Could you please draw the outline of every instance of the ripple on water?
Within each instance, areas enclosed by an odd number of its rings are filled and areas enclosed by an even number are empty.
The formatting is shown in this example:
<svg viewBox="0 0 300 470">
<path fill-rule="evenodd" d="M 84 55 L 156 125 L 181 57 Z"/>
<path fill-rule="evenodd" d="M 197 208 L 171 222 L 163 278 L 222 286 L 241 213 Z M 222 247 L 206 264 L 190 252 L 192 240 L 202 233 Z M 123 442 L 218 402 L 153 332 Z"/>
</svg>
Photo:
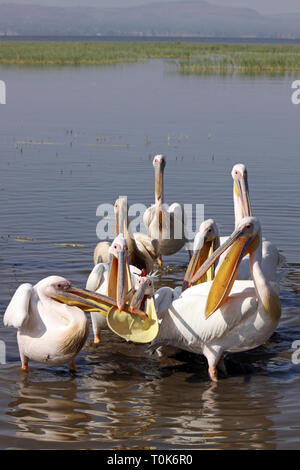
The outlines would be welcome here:
<svg viewBox="0 0 300 470">
<path fill-rule="evenodd" d="M 189 204 L 205 204 L 205 217 L 215 217 L 224 236 L 233 230 L 231 166 L 238 161 L 247 162 L 251 200 L 254 211 L 261 221 L 264 235 L 278 246 L 286 259 L 286 276 L 281 281 L 282 318 L 276 332 L 264 346 L 242 354 L 230 355 L 225 359 L 230 377 L 221 379 L 217 386 L 209 383 L 205 359 L 188 353 L 162 360 L 150 355 L 145 347 L 128 344 L 109 333 L 103 334 L 103 342 L 98 349 L 89 343 L 78 357 L 78 373 L 71 376 L 65 367 L 49 368 L 34 363 L 28 375 L 20 373 L 15 331 L 0 326 L 0 339 L 6 342 L 7 365 L 0 365 L 0 432 L 1 448 L 178 449 L 182 448 L 229 449 L 235 448 L 252 449 L 299 448 L 299 399 L 300 365 L 292 363 L 293 341 L 300 339 L 299 294 L 300 277 L 299 218 L 295 217 L 299 190 L 298 116 L 285 92 L 290 86 L 290 78 L 270 79 L 183 77 L 165 72 L 161 61 L 131 66 L 54 69 L 50 75 L 47 69 L 4 69 L 7 79 L 16 92 L 15 100 L 6 110 L 6 118 L 0 130 L 0 173 L 5 176 L 0 183 L 1 198 L 0 273 L 0 309 L 2 313 L 17 286 L 24 282 L 34 283 L 51 274 L 63 275 L 79 286 L 84 286 L 92 264 L 92 250 L 96 243 L 97 207 L 102 202 L 112 202 L 120 195 L 128 194 L 129 204 L 137 202 L 149 205 L 153 203 L 153 170 L 151 161 L 155 153 L 166 153 L 165 190 L 167 202 L 178 201 Z M 187 262 L 187 252 L 183 250 L 164 261 L 164 267 L 158 270 L 157 286 L 180 286 Z M 63 145 L 16 145 L 16 141 L 52 141 Z M 19 88 L 20 73 L 27 94 Z M 40 99 L 30 99 L 40 91 Z"/>
</svg>

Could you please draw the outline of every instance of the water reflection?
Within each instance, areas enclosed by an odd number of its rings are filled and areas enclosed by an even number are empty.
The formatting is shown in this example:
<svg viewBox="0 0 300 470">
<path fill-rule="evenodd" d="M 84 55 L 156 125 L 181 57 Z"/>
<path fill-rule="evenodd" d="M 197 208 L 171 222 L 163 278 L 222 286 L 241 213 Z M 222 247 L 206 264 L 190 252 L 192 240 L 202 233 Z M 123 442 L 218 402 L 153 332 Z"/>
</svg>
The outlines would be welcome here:
<svg viewBox="0 0 300 470">
<path fill-rule="evenodd" d="M 17 427 L 16 436 L 21 439 L 34 439 L 39 441 L 54 442 L 75 441 L 81 438 L 87 434 L 86 426 L 90 418 L 88 413 L 89 407 L 88 403 L 80 400 L 77 385 L 72 378 L 62 381 L 56 380 L 48 381 L 44 379 L 41 381 L 35 381 L 28 375 L 22 378 L 17 384 L 15 395 L 8 405 L 7 415 L 11 417 Z"/>
<path fill-rule="evenodd" d="M 257 362 L 258 372 L 247 375 L 240 372 L 213 385 L 208 381 L 205 364 L 202 359 L 186 362 L 174 359 L 160 361 L 149 356 L 145 350 L 129 344 L 129 355 L 124 355 L 123 342 L 115 341 L 111 352 L 105 345 L 97 351 L 89 347 L 84 360 L 79 366 L 79 374 L 72 376 L 64 370 L 33 368 L 30 374 L 17 374 L 15 367 L 9 373 L 9 386 L 12 392 L 7 404 L 6 419 L 10 428 L 13 427 L 18 447 L 27 448 L 26 442 L 35 442 L 32 447 L 39 447 L 38 443 L 49 448 L 78 448 L 119 449 L 129 448 L 171 449 L 230 449 L 234 448 L 255 449 L 277 449 L 279 429 L 276 425 L 276 416 L 280 415 L 280 408 L 284 402 L 284 391 L 273 378 L 281 367 L 286 368 L 287 358 L 280 358 L 282 362 L 277 363 L 276 342 L 271 342 L 268 348 L 273 356 L 269 356 L 263 351 L 253 351 L 251 361 Z M 286 372 L 285 379 L 295 376 L 295 368 L 291 374 Z"/>
</svg>

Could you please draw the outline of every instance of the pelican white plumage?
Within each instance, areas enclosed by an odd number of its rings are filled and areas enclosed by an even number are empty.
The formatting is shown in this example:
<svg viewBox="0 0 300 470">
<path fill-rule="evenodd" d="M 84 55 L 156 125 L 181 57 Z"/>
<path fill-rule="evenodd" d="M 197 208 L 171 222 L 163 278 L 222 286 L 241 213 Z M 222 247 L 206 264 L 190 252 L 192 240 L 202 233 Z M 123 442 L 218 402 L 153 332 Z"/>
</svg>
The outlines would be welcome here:
<svg viewBox="0 0 300 470">
<path fill-rule="evenodd" d="M 262 270 L 262 251 L 261 228 L 258 219 L 251 217 L 246 217 L 238 224 L 237 228 L 225 243 L 217 249 L 202 267 L 200 275 L 205 274 L 218 257 L 232 245 L 217 273 L 214 280 L 197 285 L 184 291 L 180 297 L 171 303 L 167 310 L 163 313 L 158 335 L 150 348 L 155 349 L 160 346 L 173 346 L 196 353 L 202 353 L 207 358 L 211 380 L 217 381 L 217 366 L 223 367 L 222 359 L 225 352 L 235 352 L 248 350 L 256 347 L 266 342 L 277 326 L 281 313 L 281 306 L 278 294 L 279 289 L 278 285 L 267 279 Z M 250 265 L 252 280 L 235 280 L 241 260 L 248 251 L 250 258 Z"/>
<path fill-rule="evenodd" d="M 79 307 L 65 305 L 55 300 L 59 296 L 64 296 L 67 290 L 72 285 L 66 279 L 58 276 L 50 276 L 33 285 L 26 283 L 19 286 L 13 296 L 5 312 L 3 320 L 5 326 L 10 326 L 18 328 L 17 338 L 23 371 L 28 371 L 28 362 L 31 360 L 49 365 L 58 365 L 69 363 L 71 370 L 76 370 L 74 359 L 82 348 L 88 336 L 89 328 L 86 316 Z"/>
<path fill-rule="evenodd" d="M 169 208 L 164 202 L 164 169 L 166 165 L 166 161 L 163 155 L 156 155 L 153 160 L 153 164 L 155 171 L 155 204 L 148 208 L 143 215 L 143 221 L 148 231 L 148 236 L 155 245 L 157 252 L 157 259 L 159 264 L 162 265 L 162 255 L 171 255 L 177 252 L 186 244 L 188 245 L 188 241 L 185 234 L 185 215 L 183 207 L 178 203 L 173 203 Z"/>
</svg>

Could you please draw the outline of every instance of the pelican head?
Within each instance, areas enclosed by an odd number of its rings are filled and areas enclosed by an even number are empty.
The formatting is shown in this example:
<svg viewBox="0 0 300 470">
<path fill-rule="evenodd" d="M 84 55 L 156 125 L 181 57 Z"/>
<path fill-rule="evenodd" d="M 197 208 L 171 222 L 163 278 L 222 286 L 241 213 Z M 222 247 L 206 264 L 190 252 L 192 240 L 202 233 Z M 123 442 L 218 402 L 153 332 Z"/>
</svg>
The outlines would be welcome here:
<svg viewBox="0 0 300 470">
<path fill-rule="evenodd" d="M 126 301 L 126 297 L 128 292 L 131 288 L 131 278 L 129 268 L 129 252 L 126 241 L 122 233 L 120 233 L 113 241 L 109 249 L 109 253 L 112 255 L 112 260 L 109 272 L 108 285 L 108 296 L 116 299 L 119 310 L 121 311 L 124 307 Z"/>
<path fill-rule="evenodd" d="M 114 210 L 116 221 L 116 234 L 118 237 L 119 233 L 123 233 L 124 234 L 127 228 L 128 222 L 128 213 L 127 198 L 123 197 L 119 197 L 115 202 L 114 206 Z"/>
<path fill-rule="evenodd" d="M 239 204 L 239 208 L 241 213 L 241 217 L 240 218 L 249 216 L 253 216 L 250 200 L 249 193 L 248 180 L 248 176 L 246 166 L 243 164 L 239 163 L 234 165 L 231 173 L 234 183 L 234 194 Z"/>
<path fill-rule="evenodd" d="M 141 272 L 140 276 L 136 278 L 134 288 L 135 292 L 133 296 L 130 304 L 130 308 L 133 313 L 136 309 L 145 310 L 145 303 L 148 298 L 152 298 L 154 295 L 154 276 L 146 275 L 146 271 L 143 269 Z"/>
<path fill-rule="evenodd" d="M 155 196 L 157 201 L 158 201 L 162 200 L 163 196 L 163 179 L 164 169 L 166 165 L 166 161 L 164 156 L 162 155 L 156 155 L 153 160 L 153 164 L 155 171 Z"/>
<path fill-rule="evenodd" d="M 205 314 L 207 318 L 219 308 L 223 305 L 229 295 L 243 257 L 249 253 L 251 255 L 258 248 L 260 241 L 261 227 L 258 219 L 254 217 L 246 217 L 241 220 L 236 229 L 223 245 L 214 252 L 202 266 L 191 280 L 190 284 L 198 281 L 218 259 L 224 251 L 231 247 L 226 256 L 216 275 L 212 285 L 207 299 L 206 310 Z"/>
<path fill-rule="evenodd" d="M 217 225 L 213 219 L 208 219 L 200 224 L 199 230 L 195 237 L 193 249 L 193 254 L 190 261 L 185 274 L 182 288 L 183 292 L 189 285 L 190 281 L 196 273 L 197 271 L 207 259 L 219 246 L 219 231 Z M 210 271 L 207 273 L 206 278 L 201 278 L 200 282 L 204 282 L 213 279 L 214 275 L 214 265 L 212 265 Z"/>
<path fill-rule="evenodd" d="M 43 279 L 36 284 L 35 287 L 38 292 L 39 296 L 42 297 L 54 298 L 67 290 L 72 284 L 66 279 L 62 277 L 53 275 Z"/>
</svg>

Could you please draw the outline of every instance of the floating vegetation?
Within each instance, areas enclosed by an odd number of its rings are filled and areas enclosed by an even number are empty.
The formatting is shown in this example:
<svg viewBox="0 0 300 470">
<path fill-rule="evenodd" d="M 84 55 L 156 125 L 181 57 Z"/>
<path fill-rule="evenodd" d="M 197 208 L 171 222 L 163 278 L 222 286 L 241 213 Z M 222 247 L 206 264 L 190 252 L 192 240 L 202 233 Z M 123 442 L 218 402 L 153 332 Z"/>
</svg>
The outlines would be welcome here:
<svg viewBox="0 0 300 470">
<path fill-rule="evenodd" d="M 6 42 L 0 42 L 0 63 L 11 64 L 38 65 L 101 65 L 119 63 L 145 61 L 156 58 L 167 59 L 175 59 L 180 72 L 186 74 L 213 74 L 248 73 L 252 74 L 263 73 L 274 74 L 300 71 L 300 45 L 247 44 L 208 44 L 176 42 L 172 43 L 158 42 L 72 42 Z M 68 131 L 72 136 L 72 130 Z"/>
<path fill-rule="evenodd" d="M 52 142 L 44 142 L 26 141 L 18 141 L 17 140 L 16 145 L 64 145 L 64 143 Z"/>
<path fill-rule="evenodd" d="M 83 247 L 87 246 L 83 244 L 69 243 L 55 243 L 56 246 L 69 247 L 77 248 L 78 247 Z"/>
<path fill-rule="evenodd" d="M 25 242 L 34 241 L 35 239 L 31 237 L 16 236 L 14 239 L 14 241 L 21 242 Z"/>
<path fill-rule="evenodd" d="M 284 74 L 287 72 L 296 72 L 300 71 L 300 48 L 289 49 L 294 46 L 289 46 L 283 51 L 281 46 L 272 47 L 262 46 L 261 50 L 255 46 L 254 50 L 249 50 L 238 52 L 226 51 L 228 52 L 214 55 L 205 53 L 193 56 L 179 61 L 179 69 L 182 74 L 212 74 L 225 75 L 237 73 L 242 74 Z"/>
</svg>

